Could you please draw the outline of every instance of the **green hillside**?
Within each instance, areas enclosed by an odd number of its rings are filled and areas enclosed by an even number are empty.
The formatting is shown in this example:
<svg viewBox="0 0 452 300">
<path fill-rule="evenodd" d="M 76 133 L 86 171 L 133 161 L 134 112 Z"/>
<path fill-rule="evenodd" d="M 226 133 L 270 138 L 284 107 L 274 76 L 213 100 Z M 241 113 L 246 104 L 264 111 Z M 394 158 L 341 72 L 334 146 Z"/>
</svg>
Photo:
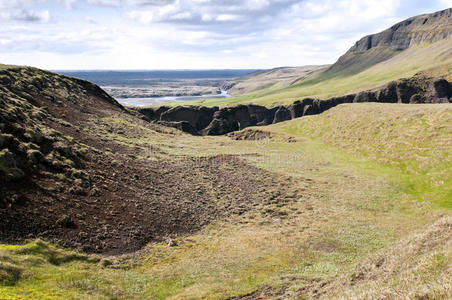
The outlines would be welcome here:
<svg viewBox="0 0 452 300">
<path fill-rule="evenodd" d="M 426 43 L 414 46 L 406 50 L 400 52 L 395 56 L 385 61 L 379 63 L 356 74 L 350 75 L 348 69 L 343 72 L 337 72 L 333 74 L 323 73 L 304 80 L 288 87 L 281 85 L 274 85 L 268 88 L 260 90 L 256 92 L 224 99 L 209 99 L 192 102 L 187 102 L 187 104 L 195 105 L 199 104 L 208 106 L 225 105 L 235 105 L 241 103 L 252 103 L 270 106 L 281 104 L 287 104 L 299 99 L 308 97 L 326 99 L 335 96 L 339 96 L 379 87 L 390 81 L 398 79 L 411 77 L 420 72 L 433 76 L 442 76 L 450 80 L 452 77 L 452 39 L 446 39 L 433 43 Z M 378 47 L 369 51 L 374 52 L 382 51 Z M 356 66 L 357 70 L 362 67 Z"/>
</svg>

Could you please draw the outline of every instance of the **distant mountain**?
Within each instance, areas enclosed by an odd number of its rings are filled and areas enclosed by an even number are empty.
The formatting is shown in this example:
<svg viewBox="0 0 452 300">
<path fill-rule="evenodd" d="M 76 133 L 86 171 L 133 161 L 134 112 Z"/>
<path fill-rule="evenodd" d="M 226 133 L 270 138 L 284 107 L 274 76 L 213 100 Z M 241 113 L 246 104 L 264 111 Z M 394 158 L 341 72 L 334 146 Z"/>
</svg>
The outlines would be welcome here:
<svg viewBox="0 0 452 300">
<path fill-rule="evenodd" d="M 452 82 L 452 7 L 435 13 L 416 16 L 396 24 L 384 31 L 363 37 L 331 66 L 310 67 L 310 72 L 302 72 L 298 78 L 289 73 L 296 73 L 298 69 L 282 68 L 252 73 L 233 81 L 234 86 L 229 86 L 231 94 L 236 97 L 228 99 L 229 103 L 250 103 L 271 106 L 290 103 L 296 100 L 307 98 L 325 99 L 380 88 L 392 81 L 415 76 L 426 78 L 443 78 Z M 200 103 L 212 106 L 225 105 L 224 101 L 214 100 Z"/>
<path fill-rule="evenodd" d="M 360 40 L 333 65 L 324 72 L 328 74 L 340 73 L 348 75 L 354 74 L 362 71 L 374 65 L 386 60 L 411 47 L 417 45 L 424 43 L 433 43 L 448 38 L 452 37 L 452 7 L 448 9 L 430 14 L 426 14 L 413 17 L 396 24 L 386 30 L 376 34 L 366 36 Z"/>
</svg>

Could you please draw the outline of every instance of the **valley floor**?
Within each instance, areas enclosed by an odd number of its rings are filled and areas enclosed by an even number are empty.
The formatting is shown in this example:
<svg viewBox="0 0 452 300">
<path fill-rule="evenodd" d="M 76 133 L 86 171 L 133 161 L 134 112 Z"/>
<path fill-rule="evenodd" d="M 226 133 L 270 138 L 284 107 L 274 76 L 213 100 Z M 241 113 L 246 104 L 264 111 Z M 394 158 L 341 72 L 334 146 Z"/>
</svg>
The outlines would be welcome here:
<svg viewBox="0 0 452 300">
<path fill-rule="evenodd" d="M 222 190 L 221 194 L 213 191 L 201 206 L 207 211 L 209 203 L 221 208 L 219 218 L 205 220 L 210 224 L 192 233 L 170 236 L 172 240 L 150 243 L 138 252 L 108 257 L 79 253 L 38 240 L 25 245 L 0 245 L 0 299 L 255 299 L 259 298 L 302 299 L 318 298 L 331 299 L 450 299 L 452 295 L 452 176 L 452 104 L 434 105 L 368 104 L 342 104 L 321 115 L 306 117 L 262 128 L 251 128 L 227 136 L 203 137 L 156 132 L 154 127 L 122 113 L 92 121 L 90 130 L 104 137 L 118 149 L 125 148 L 131 151 L 105 152 L 112 160 L 130 156 L 153 165 L 157 161 L 175 165 L 188 160 L 193 162 L 191 178 L 199 166 L 204 168 L 191 190 Z M 196 196 L 188 196 L 187 203 L 196 202 Z M 240 174 L 256 180 L 246 183 Z M 182 180 L 175 177 L 175 187 Z"/>
</svg>

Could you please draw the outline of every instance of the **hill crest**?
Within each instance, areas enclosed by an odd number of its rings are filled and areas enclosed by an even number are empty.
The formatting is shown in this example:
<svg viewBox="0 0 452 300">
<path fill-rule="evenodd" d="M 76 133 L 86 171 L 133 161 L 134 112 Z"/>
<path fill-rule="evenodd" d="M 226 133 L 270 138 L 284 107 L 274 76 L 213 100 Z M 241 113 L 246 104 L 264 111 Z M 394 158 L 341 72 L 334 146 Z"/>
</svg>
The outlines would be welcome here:
<svg viewBox="0 0 452 300">
<path fill-rule="evenodd" d="M 361 39 L 333 64 L 325 73 L 335 74 L 339 72 L 349 74 L 357 73 L 394 56 L 400 52 L 418 44 L 427 43 L 433 43 L 448 38 L 452 37 L 452 8 L 447 9 L 430 14 L 424 14 L 410 18 L 398 23 L 379 33 L 366 36 Z"/>
</svg>

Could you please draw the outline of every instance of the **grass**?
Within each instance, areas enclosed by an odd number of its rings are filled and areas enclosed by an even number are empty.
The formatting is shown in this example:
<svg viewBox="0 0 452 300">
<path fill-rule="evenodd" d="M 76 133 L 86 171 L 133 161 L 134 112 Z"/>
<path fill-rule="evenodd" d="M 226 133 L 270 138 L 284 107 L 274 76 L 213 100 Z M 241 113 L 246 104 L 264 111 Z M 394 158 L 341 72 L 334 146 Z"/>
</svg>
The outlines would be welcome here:
<svg viewBox="0 0 452 300">
<path fill-rule="evenodd" d="M 196 234 L 177 238 L 178 247 L 170 247 L 165 243 L 151 243 L 141 252 L 131 256 L 110 258 L 112 265 L 103 262 L 99 257 L 80 254 L 38 241 L 22 246 L 0 245 L 0 294 L 2 299 L 28 298 L 33 299 L 224 299 L 260 291 L 264 285 L 281 290 L 281 298 L 317 297 L 314 290 L 324 290 L 332 299 L 344 295 L 359 295 L 369 287 L 369 295 L 376 295 L 385 289 L 404 288 L 402 278 L 416 277 L 409 282 L 413 287 L 420 282 L 409 268 L 393 273 L 388 281 L 380 281 L 380 285 L 372 285 L 371 280 L 364 281 L 355 288 L 348 285 L 350 279 L 382 256 L 394 257 L 393 266 L 399 266 L 406 258 L 400 249 L 418 238 L 411 236 L 418 231 L 421 236 L 430 225 L 451 214 L 444 193 L 452 181 L 447 172 L 450 168 L 450 157 L 447 153 L 450 144 L 451 105 L 421 105 L 359 104 L 338 106 L 323 114 L 265 127 L 276 136 L 265 141 L 236 141 L 226 137 L 198 137 L 160 133 L 132 122 L 132 117 L 120 114 L 97 120 L 95 130 L 107 139 L 143 149 L 143 157 L 172 160 L 182 156 L 202 157 L 220 154 L 235 154 L 250 163 L 280 175 L 280 182 L 291 186 L 286 195 L 278 195 L 278 186 L 268 186 L 265 191 L 276 195 L 271 203 L 260 203 L 250 212 L 211 224 Z M 415 265 L 416 258 L 422 258 L 422 277 L 439 284 L 422 285 L 429 293 L 443 298 L 446 281 L 441 279 L 451 262 L 450 251 L 433 244 L 424 248 L 412 248 L 410 264 Z M 441 230 L 425 236 L 436 236 L 447 245 L 451 237 L 441 224 Z M 118 129 L 128 127 L 128 135 L 120 134 Z M 440 178 L 444 183 L 432 188 Z M 426 159 L 417 159 L 422 154 Z"/>
<path fill-rule="evenodd" d="M 326 144 L 343 150 L 347 153 L 362 156 L 380 164 L 384 173 L 393 173 L 394 180 L 399 181 L 406 192 L 423 201 L 432 201 L 445 208 L 452 208 L 452 175 L 450 171 L 452 167 L 452 106 L 448 104 L 442 105 L 423 105 L 415 106 L 396 104 L 345 104 L 333 109 L 321 115 L 283 123 L 270 127 L 274 130 L 296 136 L 306 136 L 320 140 Z"/>
<path fill-rule="evenodd" d="M 447 39 L 434 43 L 417 45 L 399 53 L 393 57 L 385 61 L 364 69 L 358 73 L 350 73 L 347 69 L 342 72 L 336 72 L 333 74 L 326 73 L 313 76 L 291 86 L 285 87 L 281 84 L 277 84 L 265 89 L 250 93 L 229 98 L 219 99 L 206 99 L 184 103 L 188 105 L 223 106 L 234 105 L 246 103 L 251 103 L 269 106 L 292 103 L 293 101 L 308 97 L 322 99 L 326 99 L 336 96 L 340 96 L 357 92 L 376 88 L 383 85 L 388 82 L 394 80 L 411 77 L 417 73 L 424 72 L 433 76 L 443 76 L 450 79 L 452 62 L 452 57 L 450 54 L 450 50 L 452 43 L 452 39 Z"/>
</svg>

